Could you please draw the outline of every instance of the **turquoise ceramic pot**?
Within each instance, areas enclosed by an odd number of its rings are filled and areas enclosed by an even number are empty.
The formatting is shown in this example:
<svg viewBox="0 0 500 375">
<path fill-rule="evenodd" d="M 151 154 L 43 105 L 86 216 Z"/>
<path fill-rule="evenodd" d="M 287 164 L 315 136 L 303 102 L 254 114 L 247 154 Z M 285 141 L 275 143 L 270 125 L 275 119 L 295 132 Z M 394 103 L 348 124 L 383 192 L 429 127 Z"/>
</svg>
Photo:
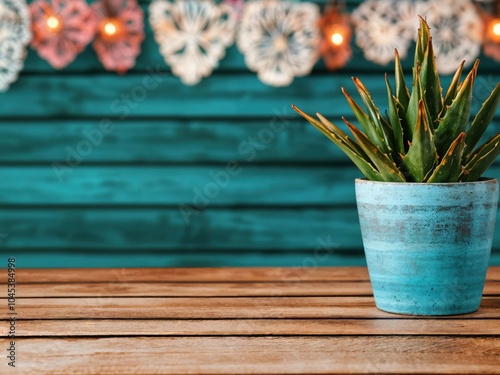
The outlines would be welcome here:
<svg viewBox="0 0 500 375">
<path fill-rule="evenodd" d="M 479 309 L 490 254 L 498 201 L 498 181 L 494 179 L 485 179 L 477 182 L 436 184 L 414 183 L 394 183 L 378 182 L 356 179 L 356 195 L 362 235 L 370 278 L 377 307 L 387 312 L 416 315 L 448 315 L 469 313 Z"/>
</svg>

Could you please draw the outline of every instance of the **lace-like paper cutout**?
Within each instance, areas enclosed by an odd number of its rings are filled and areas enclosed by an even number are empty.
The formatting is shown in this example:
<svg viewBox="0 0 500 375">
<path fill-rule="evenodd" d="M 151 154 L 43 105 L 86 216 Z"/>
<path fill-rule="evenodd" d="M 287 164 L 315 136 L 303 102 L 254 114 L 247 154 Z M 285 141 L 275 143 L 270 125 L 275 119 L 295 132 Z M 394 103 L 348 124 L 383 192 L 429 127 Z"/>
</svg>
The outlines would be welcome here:
<svg viewBox="0 0 500 375">
<path fill-rule="evenodd" d="M 318 25 L 320 14 L 318 6 L 310 3 L 298 3 L 269 0 L 246 3 L 237 39 L 237 43 L 240 50 L 245 56 L 245 62 L 249 69 L 258 73 L 259 79 L 266 84 L 277 87 L 290 85 L 295 77 L 305 76 L 310 73 L 319 56 L 320 31 Z"/>
<path fill-rule="evenodd" d="M 226 48 L 234 43 L 236 27 L 236 13 L 230 5 L 224 4 L 217 5 L 213 0 L 178 0 L 171 2 L 164 0 L 155 0 L 150 6 L 150 21 L 161 52 L 167 64 L 171 66 L 173 74 L 179 77 L 186 85 L 194 85 L 200 82 L 202 78 L 210 76 L 221 60 L 225 56 Z"/>
<path fill-rule="evenodd" d="M 364 2 L 353 12 L 352 17 L 356 30 L 356 44 L 362 49 L 366 59 L 384 66 L 394 59 L 394 49 L 397 49 L 401 58 L 405 58 L 410 44 L 411 40 L 415 38 L 418 25 L 418 14 L 424 12 L 424 4 L 411 3 L 407 1 L 385 0 L 369 0 Z"/>
<path fill-rule="evenodd" d="M 23 67 L 26 54 L 26 47 L 31 38 L 29 10 L 25 0 L 0 0 L 0 91 L 5 91 L 9 88 L 10 84 L 16 81 L 19 73 Z"/>
<path fill-rule="evenodd" d="M 454 72 L 462 61 L 466 59 L 466 66 L 471 65 L 480 53 L 481 47 L 483 27 L 481 18 L 473 4 L 467 0 L 431 0 L 428 4 L 428 11 L 426 15 L 433 37 L 433 44 L 437 62 L 438 72 L 445 74 L 450 74 Z"/>
</svg>

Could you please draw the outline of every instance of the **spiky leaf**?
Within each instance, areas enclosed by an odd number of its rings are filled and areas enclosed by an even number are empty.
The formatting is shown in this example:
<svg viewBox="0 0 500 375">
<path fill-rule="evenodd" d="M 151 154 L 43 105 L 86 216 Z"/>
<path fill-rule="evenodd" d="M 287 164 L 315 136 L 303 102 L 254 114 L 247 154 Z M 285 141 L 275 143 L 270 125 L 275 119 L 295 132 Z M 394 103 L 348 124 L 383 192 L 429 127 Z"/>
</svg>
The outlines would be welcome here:
<svg viewBox="0 0 500 375">
<path fill-rule="evenodd" d="M 384 179 L 385 181 L 392 182 L 405 182 L 405 178 L 392 160 L 370 141 L 364 133 L 344 119 L 344 120 L 354 136 L 377 169 Z"/>
<path fill-rule="evenodd" d="M 388 78 L 386 73 L 385 78 L 388 97 L 389 109 L 389 119 L 394 137 L 395 145 L 396 149 L 400 154 L 404 155 L 405 153 L 404 138 L 403 129 L 401 124 L 401 120 L 399 116 L 399 113 L 396 102 L 397 100 L 394 96 L 391 89 Z"/>
<path fill-rule="evenodd" d="M 474 83 L 478 65 L 478 61 L 476 61 L 473 68 L 464 81 L 451 105 L 448 109 L 445 115 L 440 121 L 435 133 L 435 141 L 439 157 L 444 155 L 453 141 L 460 133 L 465 131 L 470 117 L 472 95 Z"/>
<path fill-rule="evenodd" d="M 498 106 L 500 102 L 500 83 L 498 83 L 488 98 L 483 104 L 480 110 L 476 115 L 467 133 L 466 139 L 465 141 L 467 145 L 465 152 L 465 155 L 470 155 L 484 134 L 488 126 L 492 120 L 496 112 Z"/>
<path fill-rule="evenodd" d="M 423 100 L 420 100 L 419 105 L 418 115 L 411 145 L 408 152 L 402 161 L 406 171 L 413 181 L 420 182 L 424 180 L 426 176 L 436 163 L 437 157 L 436 150 L 433 139 L 433 136 Z"/>
<path fill-rule="evenodd" d="M 459 67 L 455 73 L 451 83 L 448 89 L 444 100 L 443 105 L 441 112 L 438 117 L 440 118 L 444 117 L 445 114 L 447 110 L 447 107 L 450 106 L 457 93 L 460 81 L 461 76 L 465 62 L 465 60 L 464 59 Z"/>
<path fill-rule="evenodd" d="M 498 134 L 489 140 L 475 152 L 473 156 L 467 164 L 458 180 L 466 182 L 469 181 L 477 181 L 482 175 L 491 165 L 493 163 L 500 153 L 500 134 Z"/>
<path fill-rule="evenodd" d="M 348 102 L 356 118 L 362 127 L 371 142 L 386 152 L 388 152 L 388 146 L 384 138 L 379 132 L 375 124 L 373 123 L 368 115 L 356 102 L 347 92 L 343 87 L 342 91 Z"/>
<path fill-rule="evenodd" d="M 322 133 L 326 136 L 349 157 L 367 179 L 375 181 L 384 181 L 384 179 L 371 163 L 370 160 L 362 150 L 358 144 L 335 126 L 339 133 L 338 135 L 333 132 L 328 130 L 322 122 L 304 112 L 292 104 L 292 108 L 319 130 Z M 361 150 L 361 153 L 360 153 L 356 150 Z"/>
<path fill-rule="evenodd" d="M 358 78 L 354 77 L 352 79 L 368 112 L 368 115 L 371 121 L 375 126 L 375 130 L 382 141 L 382 145 L 381 150 L 385 153 L 390 153 L 389 140 L 384 130 L 381 119 L 380 112 L 374 103 L 368 90 Z"/>
<path fill-rule="evenodd" d="M 420 16 L 420 26 L 418 32 L 416 47 L 414 59 L 414 68 L 422 64 L 424 60 L 425 53 L 427 49 L 430 38 L 430 29 L 428 25 L 424 19 Z M 418 72 L 414 71 L 414 82 L 416 77 L 417 73 Z"/>
<path fill-rule="evenodd" d="M 420 80 L 425 100 L 428 110 L 429 116 L 432 122 L 432 126 L 438 126 L 433 122 L 437 120 L 440 112 L 441 112 L 443 105 L 442 90 L 438 73 L 432 43 L 432 38 L 429 38 L 428 44 L 421 64 L 420 75 Z"/>
<path fill-rule="evenodd" d="M 403 71 L 400 60 L 399 54 L 397 50 L 395 50 L 395 83 L 396 91 L 395 93 L 398 100 L 404 108 L 407 108 L 409 101 L 410 97 L 410 93 L 406 84 Z"/>
<path fill-rule="evenodd" d="M 427 182 L 430 183 L 457 182 L 462 171 L 462 158 L 465 147 L 465 132 L 462 132 L 452 144 L 446 154 L 442 159 L 439 165 L 434 170 Z"/>
</svg>

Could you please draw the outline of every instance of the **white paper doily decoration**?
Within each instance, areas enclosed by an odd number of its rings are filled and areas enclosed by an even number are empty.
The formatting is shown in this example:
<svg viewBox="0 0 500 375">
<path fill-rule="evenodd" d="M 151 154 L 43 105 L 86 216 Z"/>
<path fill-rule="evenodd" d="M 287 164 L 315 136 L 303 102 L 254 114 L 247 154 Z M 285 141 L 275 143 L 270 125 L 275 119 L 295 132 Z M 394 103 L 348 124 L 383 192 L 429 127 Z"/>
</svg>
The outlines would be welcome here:
<svg viewBox="0 0 500 375">
<path fill-rule="evenodd" d="M 397 49 L 401 58 L 405 58 L 411 41 L 416 36 L 418 25 L 418 14 L 419 8 L 415 5 L 407 1 L 385 0 L 368 0 L 360 5 L 351 15 L 355 25 L 356 37 L 356 44 L 363 50 L 365 58 L 373 62 L 380 64 L 385 65 L 394 59 L 394 49 Z"/>
<path fill-rule="evenodd" d="M 471 65 L 480 53 L 482 40 L 482 20 L 475 7 L 469 0 L 433 0 L 428 2 L 428 10 L 426 17 L 428 23 L 431 29 L 438 70 L 441 74 L 450 74 L 455 72 L 461 62 L 466 59 L 466 66 Z"/>
<path fill-rule="evenodd" d="M 407 0 L 403 1 L 398 1 L 397 9 L 399 14 L 399 19 L 398 23 L 400 24 L 403 31 L 404 35 L 407 39 L 416 41 L 418 34 L 418 30 L 420 26 L 420 20 L 419 15 L 425 19 L 428 12 L 428 1 L 410 1 Z"/>
<path fill-rule="evenodd" d="M 234 43 L 236 28 L 236 16 L 231 6 L 224 4 L 217 5 L 213 0 L 177 0 L 172 2 L 165 0 L 155 0 L 150 6 L 150 21 L 156 40 L 160 47 L 160 51 L 167 64 L 171 66 L 173 74 L 179 77 L 187 85 L 194 85 L 200 82 L 202 78 L 210 76 L 221 60 L 225 56 L 226 48 Z"/>
<path fill-rule="evenodd" d="M 311 3 L 297 3 L 285 1 L 267 0 L 246 3 L 243 14 L 237 38 L 238 47 L 245 57 L 245 62 L 249 69 L 258 73 L 258 77 L 262 82 L 275 87 L 281 87 L 290 85 L 295 77 L 304 76 L 310 73 L 319 56 L 318 49 L 321 35 L 318 26 L 320 14 L 319 7 Z"/>
<path fill-rule="evenodd" d="M 17 78 L 19 73 L 23 67 L 26 54 L 26 47 L 31 38 L 30 19 L 28 6 L 24 0 L 0 0 L 0 92 L 6 91 L 9 87 Z"/>
</svg>

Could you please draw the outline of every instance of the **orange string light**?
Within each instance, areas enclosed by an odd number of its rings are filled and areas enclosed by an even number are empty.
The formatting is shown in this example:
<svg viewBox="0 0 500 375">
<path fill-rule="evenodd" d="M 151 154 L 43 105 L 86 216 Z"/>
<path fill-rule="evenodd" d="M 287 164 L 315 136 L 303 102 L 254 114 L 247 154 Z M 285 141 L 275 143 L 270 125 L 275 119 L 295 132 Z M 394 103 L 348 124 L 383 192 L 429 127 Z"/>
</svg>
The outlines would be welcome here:
<svg viewBox="0 0 500 375">
<path fill-rule="evenodd" d="M 491 20 L 488 25 L 487 30 L 488 35 L 489 39 L 496 43 L 500 43 L 500 18 L 496 18 Z"/>
<path fill-rule="evenodd" d="M 52 32 L 57 32 L 61 29 L 62 25 L 61 21 L 58 17 L 54 15 L 51 15 L 47 17 L 46 22 L 48 30 L 49 30 Z"/>
<path fill-rule="evenodd" d="M 121 28 L 120 21 L 116 20 L 117 19 L 107 18 L 109 19 L 104 19 L 100 24 L 100 33 L 102 38 L 108 40 L 112 40 L 116 38 L 120 33 L 121 32 Z"/>
</svg>

